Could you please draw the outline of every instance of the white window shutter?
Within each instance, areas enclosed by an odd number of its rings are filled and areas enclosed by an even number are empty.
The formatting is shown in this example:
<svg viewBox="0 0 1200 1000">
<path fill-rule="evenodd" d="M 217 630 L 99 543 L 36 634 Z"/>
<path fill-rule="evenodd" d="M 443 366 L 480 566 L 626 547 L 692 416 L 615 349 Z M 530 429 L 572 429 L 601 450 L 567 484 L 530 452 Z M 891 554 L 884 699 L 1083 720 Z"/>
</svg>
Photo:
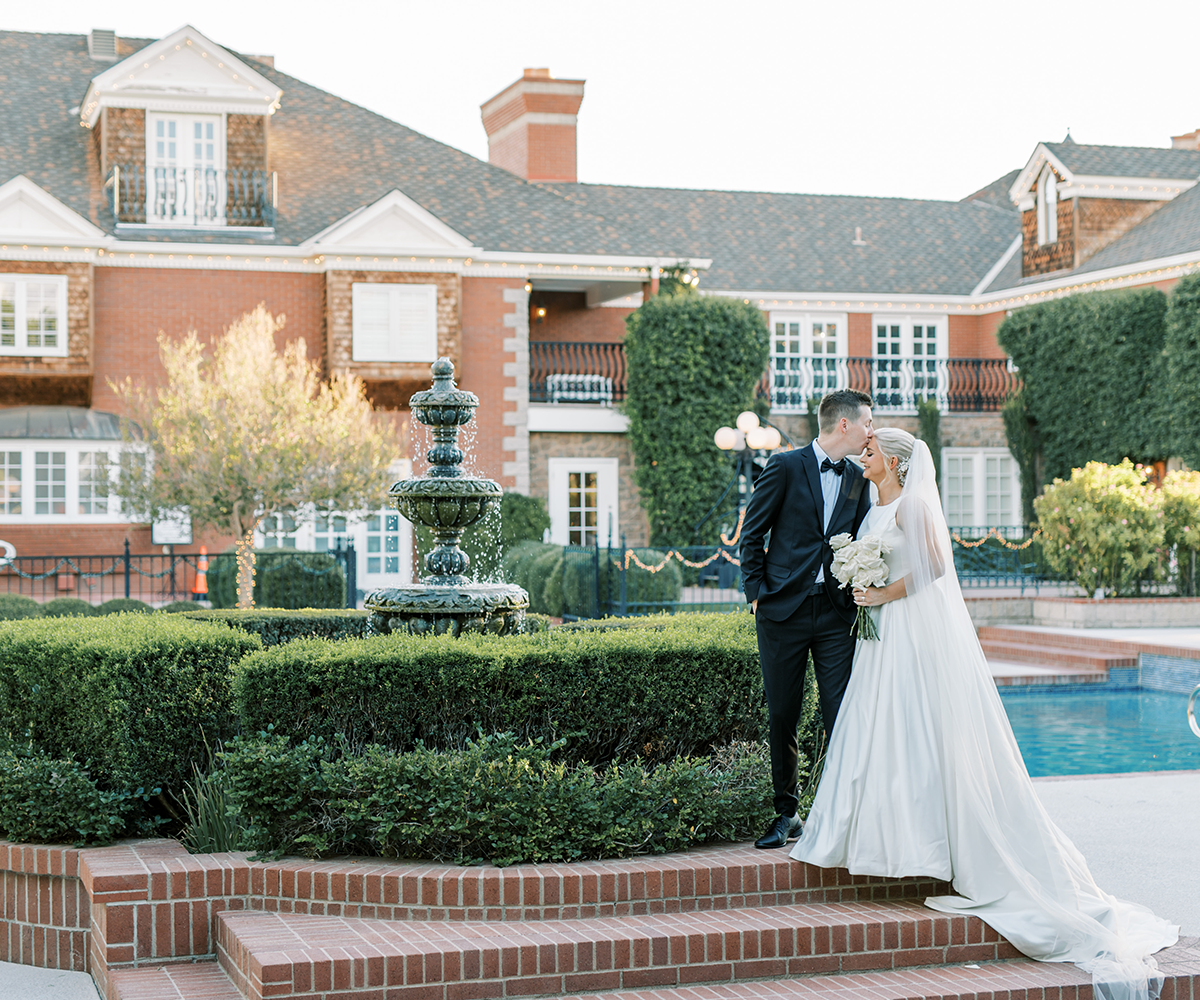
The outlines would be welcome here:
<svg viewBox="0 0 1200 1000">
<path fill-rule="evenodd" d="M 437 308 L 436 285 L 426 285 L 384 283 L 355 283 L 352 292 L 353 360 L 385 362 L 423 362 L 437 360 Z"/>
</svg>

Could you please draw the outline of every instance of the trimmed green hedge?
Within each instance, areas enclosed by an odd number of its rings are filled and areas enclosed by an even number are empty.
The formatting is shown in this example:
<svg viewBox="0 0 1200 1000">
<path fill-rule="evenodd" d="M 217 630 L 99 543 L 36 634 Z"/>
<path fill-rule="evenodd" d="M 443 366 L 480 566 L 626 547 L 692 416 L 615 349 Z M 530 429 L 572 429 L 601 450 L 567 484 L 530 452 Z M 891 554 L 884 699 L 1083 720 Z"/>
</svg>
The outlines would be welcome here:
<svg viewBox="0 0 1200 1000">
<path fill-rule="evenodd" d="M 0 620 L 14 620 L 41 617 L 42 613 L 42 606 L 31 598 L 22 595 L 10 594 L 0 594 Z"/>
<path fill-rule="evenodd" d="M 117 792 L 158 789 L 176 791 L 191 774 L 192 762 L 206 760 L 205 740 L 211 745 L 232 735 L 231 682 L 235 666 L 244 655 L 261 648 L 260 639 L 242 632 L 186 620 L 178 616 L 126 614 L 83 618 L 36 619 L 9 623 L 0 633 L 0 734 L 31 746 L 48 757 L 84 761 L 100 790 Z"/>
<path fill-rule="evenodd" d="M 353 609 L 324 609 L 314 608 L 290 610 L 269 608 L 241 609 L 199 609 L 193 605 L 192 609 L 178 612 L 179 616 L 189 620 L 220 623 L 258 635 L 264 646 L 273 646 L 299 638 L 320 638 L 334 640 L 349 638 L 361 638 L 367 634 L 368 611 Z"/>
<path fill-rule="evenodd" d="M 303 608 L 344 608 L 346 604 L 346 579 L 339 560 L 327 553 L 270 549 L 256 551 L 256 565 L 253 599 L 257 607 L 293 610 Z M 234 553 L 223 553 L 211 559 L 207 577 L 210 599 L 214 608 L 235 608 L 237 604 L 237 572 L 236 559 Z"/>
<path fill-rule="evenodd" d="M 712 840 L 738 840 L 757 832 L 768 814 L 771 791 L 769 759 L 763 744 L 734 744 L 715 759 L 678 759 L 652 766 L 639 761 L 599 769 L 552 760 L 557 744 L 523 742 L 508 733 L 473 740 L 462 752 L 445 753 L 422 747 L 401 755 L 373 745 L 356 754 L 318 738 L 294 744 L 278 734 L 233 742 L 221 755 L 229 800 L 246 826 L 241 846 L 270 856 L 347 854 L 429 858 L 466 864 L 568 861 L 680 850 Z"/>
<path fill-rule="evenodd" d="M 95 613 L 99 615 L 108 615 L 124 613 L 131 613 L 148 614 L 153 611 L 152 607 L 147 603 L 137 599 L 127 598 L 115 598 L 103 603 L 96 608 Z"/>
<path fill-rule="evenodd" d="M 673 604 L 681 600 L 683 580 L 681 564 L 674 557 L 656 572 L 645 571 L 630 559 L 625 574 L 626 603 L 634 613 L 659 611 L 658 607 L 635 607 L 639 605 Z M 563 587 L 568 612 L 582 617 L 589 616 L 593 605 L 593 581 L 596 571 L 593 561 L 570 559 L 563 568 Z M 601 602 L 607 602 L 607 607 L 614 610 L 620 599 L 620 575 L 619 560 L 624 557 L 620 550 L 600 548 L 598 590 Z M 646 548 L 637 548 L 631 550 L 646 566 L 658 567 L 666 556 L 666 551 Z"/>
<path fill-rule="evenodd" d="M 764 732 L 765 712 L 753 617 L 748 613 L 680 616 L 662 628 L 596 632 L 556 629 L 533 635 L 505 637 L 477 636 L 410 638 L 378 637 L 334 643 L 302 639 L 248 655 L 237 670 L 234 691 L 243 733 L 274 729 L 295 738 L 345 736 L 355 748 L 377 742 L 394 750 L 409 750 L 421 741 L 433 749 L 458 749 L 478 733 L 515 732 L 520 739 L 571 739 L 566 753 L 594 763 L 643 755 L 657 760 L 698 753 L 738 739 L 758 740 Z"/>
<path fill-rule="evenodd" d="M 44 617 L 62 617 L 91 616 L 97 614 L 97 609 L 88 602 L 78 598 L 63 597 L 50 600 L 42 605 L 42 613 Z"/>
</svg>

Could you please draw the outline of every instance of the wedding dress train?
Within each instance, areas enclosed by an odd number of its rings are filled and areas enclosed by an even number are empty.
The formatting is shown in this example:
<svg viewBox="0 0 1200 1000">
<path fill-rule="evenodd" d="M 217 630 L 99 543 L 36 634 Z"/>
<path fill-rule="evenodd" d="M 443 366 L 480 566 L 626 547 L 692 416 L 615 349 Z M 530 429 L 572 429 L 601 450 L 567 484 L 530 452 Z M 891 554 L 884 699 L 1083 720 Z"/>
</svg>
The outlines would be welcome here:
<svg viewBox="0 0 1200 1000">
<path fill-rule="evenodd" d="M 958 587 L 927 446 L 917 441 L 901 498 L 872 509 L 858 536 L 878 535 L 891 545 L 889 582 L 905 577 L 909 596 L 876 608 L 879 641 L 858 641 L 852 674 L 832 734 L 815 802 L 791 857 L 822 867 L 844 867 L 852 873 L 891 877 L 925 876 L 951 881 L 958 895 L 928 898 L 925 905 L 942 912 L 979 916 L 1031 959 L 1073 962 L 1092 974 L 1097 995 L 1110 1000 L 1140 1000 L 1157 995 L 1162 981 L 1151 954 L 1178 941 L 1178 929 L 1139 905 L 1115 899 L 1096 885 L 1081 854 L 1046 813 L 1033 787 Z"/>
</svg>

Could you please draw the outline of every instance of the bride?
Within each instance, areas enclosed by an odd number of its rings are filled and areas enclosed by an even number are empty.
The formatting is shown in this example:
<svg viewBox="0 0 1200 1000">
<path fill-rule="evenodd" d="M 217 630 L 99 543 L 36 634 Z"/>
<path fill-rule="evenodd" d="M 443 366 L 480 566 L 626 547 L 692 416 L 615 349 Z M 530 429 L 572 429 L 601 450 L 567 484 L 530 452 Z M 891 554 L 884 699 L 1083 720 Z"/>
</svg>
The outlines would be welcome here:
<svg viewBox="0 0 1200 1000">
<path fill-rule="evenodd" d="M 979 916 L 1028 957 L 1044 961 L 1071 961 L 1092 974 L 1097 996 L 1118 1000 L 1156 997 L 1162 982 L 1151 954 L 1178 941 L 1178 929 L 1139 905 L 1115 899 L 1097 887 L 1081 854 L 1049 818 L 1033 788 L 961 595 L 929 448 L 901 429 L 878 429 L 859 459 L 879 495 L 857 536 L 877 535 L 890 545 L 888 584 L 854 593 L 857 604 L 874 609 L 880 640 L 858 642 L 851 677 L 834 727 L 814 805 L 791 857 L 819 866 L 884 877 L 925 876 L 952 882 L 957 895 L 928 898 L 925 905 L 941 912 Z"/>
</svg>

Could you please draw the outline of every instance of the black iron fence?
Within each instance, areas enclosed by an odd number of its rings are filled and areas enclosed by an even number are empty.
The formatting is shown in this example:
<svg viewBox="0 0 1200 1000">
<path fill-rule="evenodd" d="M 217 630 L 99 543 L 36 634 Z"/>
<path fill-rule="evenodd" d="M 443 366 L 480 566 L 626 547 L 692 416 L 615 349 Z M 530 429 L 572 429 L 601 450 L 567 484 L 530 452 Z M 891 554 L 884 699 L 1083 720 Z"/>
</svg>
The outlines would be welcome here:
<svg viewBox="0 0 1200 1000">
<path fill-rule="evenodd" d="M 131 554 L 127 541 L 122 553 L 115 555 L 64 555 L 20 556 L 0 561 L 0 593 L 21 594 L 42 602 L 61 597 L 79 598 L 97 605 L 116 598 L 133 598 L 155 606 L 181 600 L 216 598 L 213 584 L 219 578 L 236 579 L 236 554 L 222 553 L 204 557 L 194 553 Z M 267 586 L 272 606 L 289 607 L 329 606 L 330 571 L 337 573 L 345 583 L 335 588 L 347 608 L 357 606 L 357 554 L 353 545 L 321 554 L 332 558 L 332 564 L 314 566 L 313 553 L 279 550 L 259 555 L 256 581 Z M 199 587 L 202 559 L 207 564 Z"/>
</svg>

